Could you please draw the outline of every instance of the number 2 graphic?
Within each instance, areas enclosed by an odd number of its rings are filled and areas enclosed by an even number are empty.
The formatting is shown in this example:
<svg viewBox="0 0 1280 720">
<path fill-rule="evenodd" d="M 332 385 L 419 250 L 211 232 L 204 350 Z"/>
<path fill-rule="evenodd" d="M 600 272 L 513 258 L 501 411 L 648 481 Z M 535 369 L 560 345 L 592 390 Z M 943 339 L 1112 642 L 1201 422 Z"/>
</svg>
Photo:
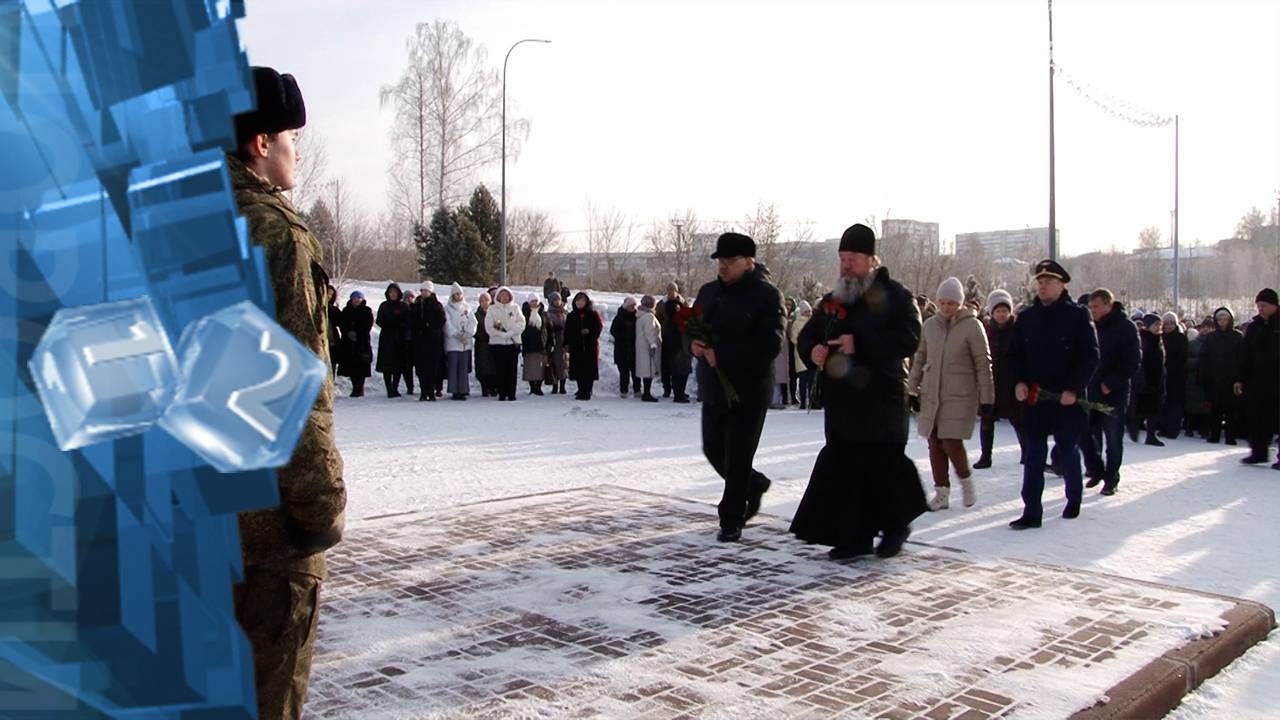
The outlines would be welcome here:
<svg viewBox="0 0 1280 720">
<path fill-rule="evenodd" d="M 273 376 L 264 382 L 230 392 L 227 407 L 248 424 L 269 442 L 275 442 L 283 420 L 268 408 L 268 404 L 288 396 L 299 384 L 301 363 L 295 347 L 286 341 L 277 341 L 269 331 L 262 331 L 259 351 L 277 361 L 277 368 Z"/>
</svg>

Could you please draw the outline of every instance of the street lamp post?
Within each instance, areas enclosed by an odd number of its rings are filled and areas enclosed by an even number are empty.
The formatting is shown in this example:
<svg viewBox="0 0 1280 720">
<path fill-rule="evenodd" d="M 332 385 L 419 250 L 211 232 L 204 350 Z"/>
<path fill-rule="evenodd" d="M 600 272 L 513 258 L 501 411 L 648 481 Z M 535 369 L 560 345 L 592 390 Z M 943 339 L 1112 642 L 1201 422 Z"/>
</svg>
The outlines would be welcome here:
<svg viewBox="0 0 1280 720">
<path fill-rule="evenodd" d="M 1054 118 L 1054 76 L 1052 18 L 1052 0 L 1048 0 L 1049 44 L 1049 203 L 1048 244 L 1049 258 L 1056 261 L 1058 251 L 1056 233 L 1055 177 Z"/>
<path fill-rule="evenodd" d="M 510 47 L 504 58 L 502 77 L 501 138 L 502 169 L 501 178 L 500 223 L 499 233 L 501 262 L 500 267 L 501 284 L 507 285 L 507 247 L 505 227 L 505 208 L 506 194 L 505 190 L 506 172 L 506 124 L 505 120 L 506 104 L 506 77 L 507 65 L 511 52 L 519 45 L 526 42 L 535 42 L 549 44 L 551 40 L 528 38 L 517 41 Z"/>
</svg>

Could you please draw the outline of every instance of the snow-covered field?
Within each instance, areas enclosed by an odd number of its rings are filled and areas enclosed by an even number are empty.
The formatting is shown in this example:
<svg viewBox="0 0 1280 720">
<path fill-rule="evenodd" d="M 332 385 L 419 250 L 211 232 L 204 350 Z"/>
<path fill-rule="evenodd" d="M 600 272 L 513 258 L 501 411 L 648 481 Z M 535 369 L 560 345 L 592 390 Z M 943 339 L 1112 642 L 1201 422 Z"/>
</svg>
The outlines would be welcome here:
<svg viewBox="0 0 1280 720">
<path fill-rule="evenodd" d="M 371 378 L 366 398 L 350 399 L 340 389 L 336 412 L 338 441 L 346 464 L 349 526 L 358 527 L 363 519 L 391 513 L 446 508 L 475 501 L 599 484 L 613 484 L 715 503 L 723 485 L 700 454 L 699 405 L 648 404 L 618 398 L 611 348 L 605 345 L 595 400 L 583 403 L 564 396 L 529 397 L 523 390 L 517 403 L 500 403 L 474 396 L 467 402 L 420 403 L 409 397 L 392 400 L 383 397 L 380 378 Z M 994 468 L 978 472 L 979 504 L 925 515 L 916 524 L 912 540 L 964 550 L 977 558 L 1017 558 L 1119 575 L 1250 599 L 1280 608 L 1280 526 L 1273 517 L 1280 505 L 1280 472 L 1237 463 L 1248 448 L 1206 444 L 1203 440 L 1180 438 L 1161 448 L 1128 444 L 1119 493 L 1108 499 L 1088 490 L 1080 519 L 1061 521 L 1061 483 L 1050 476 L 1046 491 L 1046 522 L 1043 529 L 1016 533 L 1005 527 L 1021 510 L 1016 442 L 1009 427 L 998 427 Z M 1280 718 L 1280 638 L 1273 636 L 1205 684 L 1170 715 L 1174 718 Z M 789 519 L 802 496 L 813 461 L 823 441 L 821 415 L 792 409 L 770 412 L 755 465 L 775 481 L 761 511 Z M 907 448 L 928 484 L 927 446 L 914 437 Z M 385 285 L 360 283 L 375 310 Z M 622 296 L 605 294 L 609 317 Z M 970 443 L 971 457 L 976 458 L 976 438 Z M 531 288 L 516 289 L 521 301 Z M 436 291 L 443 302 L 447 286 Z"/>
</svg>

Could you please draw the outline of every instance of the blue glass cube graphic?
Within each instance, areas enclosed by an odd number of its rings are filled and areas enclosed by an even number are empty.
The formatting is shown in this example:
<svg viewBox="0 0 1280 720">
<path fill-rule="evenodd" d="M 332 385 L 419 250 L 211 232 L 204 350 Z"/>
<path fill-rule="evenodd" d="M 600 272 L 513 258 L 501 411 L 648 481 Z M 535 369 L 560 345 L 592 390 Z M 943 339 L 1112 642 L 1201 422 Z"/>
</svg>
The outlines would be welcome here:
<svg viewBox="0 0 1280 720">
<path fill-rule="evenodd" d="M 169 409 L 159 425 L 222 473 L 278 467 L 287 463 L 329 371 L 327 365 L 251 302 L 243 301 L 197 321 L 184 330 L 179 349 L 182 382 Z"/>
<path fill-rule="evenodd" d="M 59 310 L 54 316 L 28 364 L 58 446 L 65 451 L 141 433 L 153 426 L 166 411 L 178 382 L 178 360 L 150 299 L 145 296 L 136 299 Z"/>
</svg>

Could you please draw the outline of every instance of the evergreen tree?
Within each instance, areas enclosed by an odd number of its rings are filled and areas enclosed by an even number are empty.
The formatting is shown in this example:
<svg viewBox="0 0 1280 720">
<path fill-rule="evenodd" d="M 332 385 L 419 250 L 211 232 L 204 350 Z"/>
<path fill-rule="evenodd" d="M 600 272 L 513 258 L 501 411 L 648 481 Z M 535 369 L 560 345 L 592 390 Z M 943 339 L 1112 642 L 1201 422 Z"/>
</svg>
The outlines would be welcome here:
<svg viewBox="0 0 1280 720">
<path fill-rule="evenodd" d="M 501 213 L 499 205 L 485 186 L 481 183 L 473 192 L 467 205 L 459 209 L 461 214 L 473 223 L 481 241 L 488 250 L 489 265 L 483 269 L 483 276 L 496 279 L 499 274 Z M 510 242 L 508 242 L 508 264 L 510 265 L 514 256 Z"/>
<path fill-rule="evenodd" d="M 451 277 L 461 284 L 471 286 L 484 286 L 497 276 L 493 271 L 493 256 L 478 227 L 465 213 L 460 211 L 456 216 L 456 237 L 450 253 Z"/>
<path fill-rule="evenodd" d="M 417 250 L 419 276 L 424 279 L 430 277 L 444 278 L 449 276 L 446 271 L 448 248 L 456 241 L 457 231 L 456 218 L 452 212 L 444 208 L 437 208 L 433 214 L 429 226 L 415 225 L 414 239 Z"/>
</svg>

